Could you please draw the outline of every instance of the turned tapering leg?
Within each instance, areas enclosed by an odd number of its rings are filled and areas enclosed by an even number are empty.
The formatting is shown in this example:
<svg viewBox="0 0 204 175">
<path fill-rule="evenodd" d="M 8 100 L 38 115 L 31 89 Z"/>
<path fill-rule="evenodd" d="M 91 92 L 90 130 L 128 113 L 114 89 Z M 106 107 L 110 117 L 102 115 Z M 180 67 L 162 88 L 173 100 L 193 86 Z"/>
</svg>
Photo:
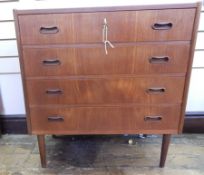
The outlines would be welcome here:
<svg viewBox="0 0 204 175">
<path fill-rule="evenodd" d="M 168 151 L 170 141 L 171 137 L 171 134 L 164 134 L 163 137 L 161 150 L 160 161 L 160 166 L 162 169 L 165 165 L 165 163 Z"/>
<path fill-rule="evenodd" d="M 46 164 L 47 166 L 46 161 L 46 149 L 45 140 L 45 136 L 43 135 L 37 135 L 38 141 L 39 150 L 41 162 L 41 166 L 44 168 L 46 168 Z"/>
</svg>

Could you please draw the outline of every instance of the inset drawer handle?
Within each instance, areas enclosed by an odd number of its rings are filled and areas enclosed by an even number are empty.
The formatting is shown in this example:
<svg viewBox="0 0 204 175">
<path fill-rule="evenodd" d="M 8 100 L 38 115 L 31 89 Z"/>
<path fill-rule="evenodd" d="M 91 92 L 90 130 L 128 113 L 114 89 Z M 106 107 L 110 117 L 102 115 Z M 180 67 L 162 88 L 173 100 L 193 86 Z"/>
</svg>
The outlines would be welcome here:
<svg viewBox="0 0 204 175">
<path fill-rule="evenodd" d="M 46 59 L 48 60 L 44 60 L 43 59 L 42 64 L 46 66 L 51 66 L 60 65 L 61 64 L 60 60 L 56 59 Z"/>
<path fill-rule="evenodd" d="M 152 25 L 152 29 L 155 30 L 168 30 L 172 28 L 173 26 L 174 25 L 170 22 L 157 22 L 159 23 L 155 23 Z"/>
<path fill-rule="evenodd" d="M 42 34 L 55 34 L 59 32 L 59 30 L 57 26 L 49 26 L 47 27 L 40 27 L 39 33 L 40 32 Z"/>
<path fill-rule="evenodd" d="M 148 88 L 147 91 L 147 93 L 151 93 L 156 94 L 163 93 L 167 90 L 165 88 L 161 87 L 151 87 L 153 88 Z"/>
<path fill-rule="evenodd" d="M 154 56 L 150 58 L 149 61 L 150 63 L 155 64 L 160 64 L 169 62 L 169 57 L 167 56 Z"/>
<path fill-rule="evenodd" d="M 52 122 L 52 121 L 56 122 L 54 121 L 60 121 L 60 122 L 64 121 L 64 117 L 62 116 L 49 116 L 48 119 L 48 121 Z"/>
<path fill-rule="evenodd" d="M 144 119 L 146 121 L 161 121 L 162 120 L 162 116 L 145 116 Z"/>
<path fill-rule="evenodd" d="M 46 90 L 46 93 L 50 95 L 59 95 L 63 93 L 64 92 L 60 89 L 50 89 Z"/>
</svg>

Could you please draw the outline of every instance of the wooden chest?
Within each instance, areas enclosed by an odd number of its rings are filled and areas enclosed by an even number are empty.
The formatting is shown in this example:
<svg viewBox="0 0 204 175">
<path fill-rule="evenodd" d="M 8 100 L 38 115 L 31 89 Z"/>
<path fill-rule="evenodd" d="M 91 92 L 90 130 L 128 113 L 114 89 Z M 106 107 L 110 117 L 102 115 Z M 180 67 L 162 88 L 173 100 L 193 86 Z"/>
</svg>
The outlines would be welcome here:
<svg viewBox="0 0 204 175">
<path fill-rule="evenodd" d="M 163 141 L 160 167 L 164 166 L 166 155 L 171 134 L 181 133 L 182 129 L 191 69 L 200 8 L 200 4 L 193 4 L 150 6 L 144 6 L 93 8 L 69 9 L 37 10 L 18 10 L 14 11 L 24 89 L 29 133 L 38 135 L 42 166 L 46 167 L 44 135 L 49 134 L 136 134 L 140 133 L 149 134 L 163 134 Z"/>
</svg>

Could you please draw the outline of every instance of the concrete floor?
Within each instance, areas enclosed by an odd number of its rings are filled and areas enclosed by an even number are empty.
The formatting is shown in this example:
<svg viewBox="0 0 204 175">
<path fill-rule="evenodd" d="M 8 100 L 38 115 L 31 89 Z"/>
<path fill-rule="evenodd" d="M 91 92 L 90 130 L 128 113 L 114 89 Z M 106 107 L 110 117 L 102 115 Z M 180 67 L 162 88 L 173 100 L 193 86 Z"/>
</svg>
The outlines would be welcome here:
<svg viewBox="0 0 204 175">
<path fill-rule="evenodd" d="M 40 161 L 36 136 L 18 135 L 4 135 L 0 140 L 0 175 L 57 175 L 73 174 L 80 175 L 204 175 L 204 135 L 185 135 L 173 136 L 169 150 L 169 152 L 166 163 L 166 167 L 162 169 L 158 167 L 160 154 L 161 138 L 160 136 L 149 136 L 143 139 L 135 136 L 80 136 L 76 137 L 66 136 L 59 136 L 55 139 L 50 136 L 46 136 L 48 167 L 44 169 L 40 167 Z M 128 144 L 129 138 L 132 138 L 134 142 L 132 145 Z"/>
</svg>

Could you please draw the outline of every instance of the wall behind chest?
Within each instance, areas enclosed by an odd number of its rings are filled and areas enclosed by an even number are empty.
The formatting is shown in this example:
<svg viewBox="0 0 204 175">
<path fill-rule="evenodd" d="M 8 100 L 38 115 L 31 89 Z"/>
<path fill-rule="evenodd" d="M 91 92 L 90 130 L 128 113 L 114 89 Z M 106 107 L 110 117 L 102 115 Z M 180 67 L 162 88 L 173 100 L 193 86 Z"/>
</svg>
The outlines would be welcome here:
<svg viewBox="0 0 204 175">
<path fill-rule="evenodd" d="M 204 87 L 204 83 L 203 79 L 204 75 L 204 42 L 203 44 L 204 38 L 204 6 L 202 6 L 202 8 L 199 26 L 198 31 L 196 47 L 194 55 L 194 59 L 192 72 L 191 76 L 190 87 L 188 96 L 187 111 L 204 111 L 204 95 L 202 91 L 203 91 Z"/>
<path fill-rule="evenodd" d="M 45 6 L 47 2 L 54 7 L 56 6 L 56 1 L 46 0 L 44 2 L 33 0 L 0 0 L 0 62 L 0 87 L 1 101 L 3 105 L 2 111 L 1 109 L 1 114 L 7 115 L 20 114 L 25 114 L 25 110 L 24 103 L 22 85 L 20 71 L 19 61 L 17 47 L 14 25 L 13 13 L 13 9 L 21 6 L 25 6 L 33 4 L 33 9 L 37 3 Z M 202 43 L 204 40 L 204 7 L 201 15 L 201 19 L 198 33 L 198 37 L 195 54 L 191 79 L 189 95 L 187 107 L 187 111 L 204 111 L 204 96 L 203 92 L 204 86 L 204 82 L 202 77 L 204 76 L 204 44 Z M 89 6 L 83 2 L 84 5 Z"/>
<path fill-rule="evenodd" d="M 20 1 L 11 1 L 5 2 L 2 0 L 0 2 L 0 58 L 0 91 L 1 97 L 0 102 L 1 100 L 2 104 L 1 114 L 9 115 L 16 114 L 24 114 L 25 112 L 24 102 L 23 95 L 21 78 L 20 73 L 20 68 L 18 55 L 16 39 L 14 23 L 12 12 L 12 9 L 16 7 L 19 2 Z"/>
</svg>

